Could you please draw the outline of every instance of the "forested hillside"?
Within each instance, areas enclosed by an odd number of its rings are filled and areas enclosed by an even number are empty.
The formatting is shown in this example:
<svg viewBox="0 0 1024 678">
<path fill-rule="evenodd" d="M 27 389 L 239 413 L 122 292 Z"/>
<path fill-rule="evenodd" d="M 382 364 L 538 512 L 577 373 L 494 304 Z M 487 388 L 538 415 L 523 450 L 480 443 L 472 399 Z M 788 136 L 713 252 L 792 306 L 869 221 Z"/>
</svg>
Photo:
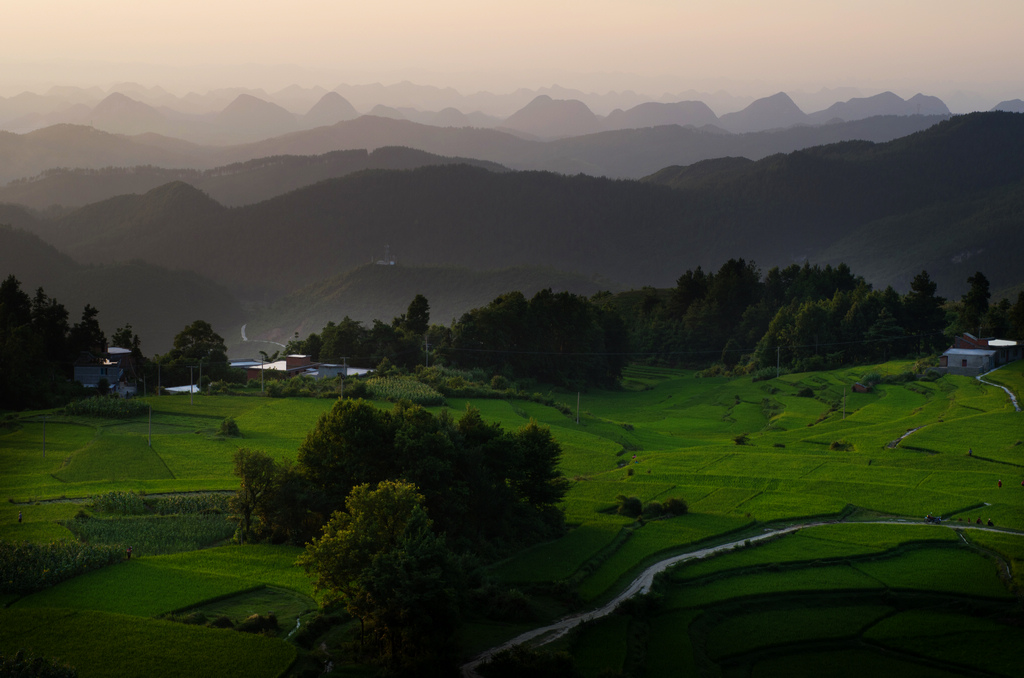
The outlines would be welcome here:
<svg viewBox="0 0 1024 678">
<path fill-rule="evenodd" d="M 920 133 L 888 143 L 849 142 L 770 157 L 753 163 L 731 158 L 689 168 L 667 169 L 641 182 L 530 172 L 495 173 L 468 166 L 425 167 L 410 171 L 369 171 L 323 182 L 253 205 L 228 210 L 185 184 L 160 187 L 143 196 L 110 199 L 37 226 L 37 231 L 61 250 L 85 261 L 101 263 L 137 258 L 163 266 L 188 269 L 222 283 L 245 298 L 264 301 L 378 258 L 386 244 L 405 265 L 451 265 L 482 269 L 538 265 L 607 279 L 628 286 L 669 286 L 681 270 L 697 266 L 716 267 L 729 258 L 742 257 L 767 267 L 808 260 L 823 263 L 849 259 L 871 281 L 906 290 L 915 271 L 930 268 L 942 294 L 962 293 L 965 279 L 976 270 L 986 270 L 996 291 L 1021 282 L 1012 253 L 1024 250 L 1017 206 L 1024 172 L 1024 115 L 989 113 L 957 117 Z M 858 228 L 871 235 L 871 249 L 857 239 Z"/>
</svg>

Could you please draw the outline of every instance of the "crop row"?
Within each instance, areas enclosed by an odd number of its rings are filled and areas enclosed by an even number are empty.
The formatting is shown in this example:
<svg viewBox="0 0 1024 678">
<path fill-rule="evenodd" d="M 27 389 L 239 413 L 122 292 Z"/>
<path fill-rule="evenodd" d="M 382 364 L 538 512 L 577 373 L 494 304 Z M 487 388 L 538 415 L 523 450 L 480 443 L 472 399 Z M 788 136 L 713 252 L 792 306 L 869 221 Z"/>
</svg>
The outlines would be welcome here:
<svg viewBox="0 0 1024 678">
<path fill-rule="evenodd" d="M 65 522 L 65 526 L 80 540 L 94 544 L 118 545 L 118 551 L 130 545 L 136 555 L 158 555 L 193 550 L 221 542 L 231 537 L 235 530 L 235 524 L 222 515 L 212 514 L 184 514 L 169 516 L 127 516 L 112 518 L 97 518 L 81 517 Z"/>
<path fill-rule="evenodd" d="M 120 547 L 102 544 L 82 544 L 67 539 L 46 544 L 18 543 L 0 541 L 0 592 L 21 595 L 46 588 L 89 571 L 120 561 L 124 556 Z"/>
</svg>

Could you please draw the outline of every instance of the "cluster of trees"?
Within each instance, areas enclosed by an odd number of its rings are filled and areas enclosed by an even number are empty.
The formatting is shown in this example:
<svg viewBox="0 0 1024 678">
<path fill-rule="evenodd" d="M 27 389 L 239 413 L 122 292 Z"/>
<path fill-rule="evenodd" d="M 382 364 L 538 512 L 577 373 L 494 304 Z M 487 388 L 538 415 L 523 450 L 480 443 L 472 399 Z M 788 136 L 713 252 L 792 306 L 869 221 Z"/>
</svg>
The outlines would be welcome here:
<svg viewBox="0 0 1024 678">
<path fill-rule="evenodd" d="M 968 279 L 971 288 L 957 304 L 936 295 L 936 285 L 925 270 L 914 277 L 909 293 L 900 296 L 891 286 L 878 291 L 844 265 L 773 267 L 763 278 L 755 263 L 732 258 L 716 272 L 706 273 L 700 268 L 686 271 L 667 295 L 648 288 L 643 296 L 624 309 L 634 352 L 675 362 L 704 365 L 719 361 L 730 369 L 741 363 L 756 369 L 776 366 L 777 361 L 793 369 L 816 369 L 859 361 L 882 360 L 895 356 L 915 355 L 940 349 L 960 332 L 1024 339 L 1024 293 L 1013 306 L 1007 299 L 989 308 L 989 283 L 980 271 Z"/>
<path fill-rule="evenodd" d="M 263 452 L 243 449 L 235 454 L 235 471 L 242 482 L 230 505 L 238 520 L 241 540 L 288 541 L 309 546 L 301 562 L 331 599 L 340 601 L 362 622 L 380 659 L 388 664 L 431 662 L 454 630 L 467 587 L 467 558 L 492 558 L 541 539 L 554 537 L 564 529 L 562 511 L 557 507 L 569 485 L 557 468 L 561 450 L 548 430 L 532 422 L 512 433 L 483 421 L 478 410 L 469 407 L 458 421 L 446 413 L 437 416 L 405 401 L 385 412 L 362 400 L 339 400 L 304 439 L 295 462 L 278 462 Z"/>
<path fill-rule="evenodd" d="M 98 310 L 89 304 L 84 307 L 80 321 L 71 325 L 68 310 L 56 299 L 49 297 L 40 286 L 31 297 L 21 289 L 21 283 L 11 274 L 0 285 L 0 409 L 41 408 L 59 406 L 80 392 L 72 381 L 75 361 L 86 351 L 98 356 L 106 350 L 107 338 L 98 323 Z M 138 338 L 128 325 L 117 330 L 111 340 L 123 343 L 123 347 L 138 350 Z"/>
<path fill-rule="evenodd" d="M 242 490 L 235 498 L 235 512 L 242 517 L 241 538 L 304 543 L 318 534 L 333 512 L 343 506 L 354 486 L 398 478 L 414 483 L 424 497 L 424 505 L 439 531 L 445 533 L 450 543 L 462 550 L 496 553 L 513 546 L 556 534 L 562 529 L 562 514 L 556 507 L 569 486 L 556 468 L 562 451 L 548 430 L 532 422 L 513 433 L 484 422 L 478 411 L 470 407 L 457 421 L 446 413 L 435 416 L 419 406 L 400 401 L 391 411 L 380 410 L 363 400 L 340 399 L 305 438 L 294 463 L 278 463 L 262 452 L 241 450 L 236 457 L 236 473 L 242 478 Z"/>
<path fill-rule="evenodd" d="M 339 323 L 329 322 L 320 333 L 312 333 L 303 340 L 297 337 L 288 343 L 284 352 L 310 355 L 314 361 L 340 364 L 344 358 L 354 365 L 376 366 L 386 357 L 391 363 L 406 369 L 411 369 L 425 360 L 425 344 L 436 343 L 445 332 L 445 327 L 429 325 L 430 309 L 428 300 L 418 293 L 410 303 L 406 313 L 393 319 L 390 324 L 376 319 L 369 328 L 347 316 Z"/>
<path fill-rule="evenodd" d="M 508 378 L 524 377 L 568 388 L 614 385 L 628 359 L 628 339 L 626 327 L 617 313 L 601 298 L 592 300 L 567 292 L 554 293 L 546 288 L 528 299 L 520 292 L 505 293 L 486 306 L 469 311 L 450 327 L 429 324 L 429 302 L 421 295 L 416 295 L 405 313 L 388 324 L 377 320 L 370 329 L 347 317 L 339 323 L 328 323 L 321 332 L 288 342 L 285 352 L 309 354 L 316 360 L 336 363 L 347 357 L 351 364 L 377 365 L 386 357 L 391 364 L 408 369 L 432 359 L 460 369 L 481 368 Z"/>
<path fill-rule="evenodd" d="M 438 351 L 447 363 L 462 369 L 481 368 L 509 377 L 528 377 L 570 389 L 616 385 L 628 360 L 629 344 L 626 327 L 618 313 L 602 302 L 603 296 L 592 300 L 567 292 L 554 293 L 548 288 L 537 293 L 529 301 L 519 292 L 505 293 L 486 306 L 466 313 L 454 324 L 446 341 Z"/>
</svg>

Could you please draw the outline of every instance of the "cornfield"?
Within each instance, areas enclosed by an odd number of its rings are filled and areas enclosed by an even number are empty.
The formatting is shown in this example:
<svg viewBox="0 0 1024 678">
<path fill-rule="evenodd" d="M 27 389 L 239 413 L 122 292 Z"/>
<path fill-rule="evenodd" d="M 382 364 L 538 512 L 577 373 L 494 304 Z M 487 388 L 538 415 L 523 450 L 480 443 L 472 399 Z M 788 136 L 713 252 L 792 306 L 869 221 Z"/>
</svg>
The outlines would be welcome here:
<svg viewBox="0 0 1024 678">
<path fill-rule="evenodd" d="M 100 544 L 85 544 L 67 540 L 44 544 L 0 542 L 0 592 L 23 595 L 55 585 L 65 580 L 125 559 L 124 550 L 120 545 Z"/>
<path fill-rule="evenodd" d="M 414 379 L 401 377 L 376 377 L 369 379 L 365 382 L 371 394 L 374 399 L 396 402 L 400 400 L 408 400 L 416 404 L 427 406 L 443 405 L 445 401 L 444 396 L 433 388 Z"/>
<path fill-rule="evenodd" d="M 70 403 L 65 408 L 65 414 L 71 415 L 117 419 L 126 419 L 147 414 L 149 410 L 149 405 L 143 401 L 123 399 L 114 397 L 106 397 L 96 396 Z"/>
</svg>

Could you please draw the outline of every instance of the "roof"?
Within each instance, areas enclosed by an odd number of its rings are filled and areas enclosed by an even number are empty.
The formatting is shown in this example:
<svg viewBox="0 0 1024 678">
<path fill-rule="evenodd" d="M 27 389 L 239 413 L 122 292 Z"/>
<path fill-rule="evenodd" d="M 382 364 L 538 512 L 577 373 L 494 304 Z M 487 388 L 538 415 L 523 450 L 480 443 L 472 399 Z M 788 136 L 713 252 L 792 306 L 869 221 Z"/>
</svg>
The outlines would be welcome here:
<svg viewBox="0 0 1024 678">
<path fill-rule="evenodd" d="M 127 354 L 131 354 L 131 349 L 124 348 L 118 347 L 110 347 L 107 352 L 108 354 L 112 355 Z"/>
<path fill-rule="evenodd" d="M 1009 347 L 1018 345 L 1019 342 L 1011 340 L 996 339 L 992 339 L 988 341 L 988 345 L 994 347 Z"/>
<path fill-rule="evenodd" d="M 980 356 L 994 356 L 997 352 L 996 350 L 976 349 L 960 349 L 952 348 L 945 351 L 943 355 Z"/>
</svg>

